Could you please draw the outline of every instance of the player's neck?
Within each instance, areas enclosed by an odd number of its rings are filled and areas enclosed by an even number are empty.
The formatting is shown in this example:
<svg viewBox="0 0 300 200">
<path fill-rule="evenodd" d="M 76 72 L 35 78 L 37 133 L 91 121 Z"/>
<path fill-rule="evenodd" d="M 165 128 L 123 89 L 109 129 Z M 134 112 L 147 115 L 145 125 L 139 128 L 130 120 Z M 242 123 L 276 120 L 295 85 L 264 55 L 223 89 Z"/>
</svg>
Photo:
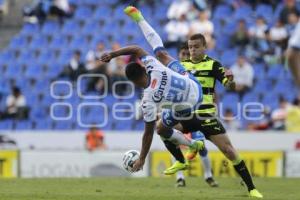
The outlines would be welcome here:
<svg viewBox="0 0 300 200">
<path fill-rule="evenodd" d="M 193 58 L 191 58 L 191 60 L 193 63 L 198 63 L 202 61 L 204 59 L 205 55 L 204 54 L 197 57 Z"/>
</svg>

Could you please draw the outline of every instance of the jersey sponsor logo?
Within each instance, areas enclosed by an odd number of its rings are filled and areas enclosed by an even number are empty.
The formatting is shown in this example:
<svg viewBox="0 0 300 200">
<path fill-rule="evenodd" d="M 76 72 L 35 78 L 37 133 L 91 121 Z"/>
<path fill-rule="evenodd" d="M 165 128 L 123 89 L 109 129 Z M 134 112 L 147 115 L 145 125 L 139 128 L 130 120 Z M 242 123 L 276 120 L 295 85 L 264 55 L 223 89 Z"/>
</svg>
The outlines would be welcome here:
<svg viewBox="0 0 300 200">
<path fill-rule="evenodd" d="M 153 101 L 157 103 L 161 101 L 163 97 L 164 91 L 166 87 L 168 78 L 167 75 L 166 71 L 163 71 L 162 74 L 162 78 L 160 84 L 160 85 L 157 91 L 155 92 L 154 93 L 152 97 Z"/>
<path fill-rule="evenodd" d="M 154 79 L 151 84 L 151 88 L 154 89 L 156 85 L 157 81 L 157 79 Z"/>
</svg>

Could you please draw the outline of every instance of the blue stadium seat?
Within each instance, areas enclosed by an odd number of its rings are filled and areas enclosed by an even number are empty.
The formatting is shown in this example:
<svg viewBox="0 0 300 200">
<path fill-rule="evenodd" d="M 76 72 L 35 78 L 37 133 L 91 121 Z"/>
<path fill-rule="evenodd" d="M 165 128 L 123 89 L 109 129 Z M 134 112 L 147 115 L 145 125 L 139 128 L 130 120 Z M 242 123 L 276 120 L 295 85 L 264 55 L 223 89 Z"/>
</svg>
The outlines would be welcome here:
<svg viewBox="0 0 300 200">
<path fill-rule="evenodd" d="M 88 42 L 86 38 L 81 36 L 77 36 L 79 37 L 74 38 L 70 44 L 69 47 L 70 49 L 75 50 L 79 49 L 83 47 L 88 46 Z"/>
<path fill-rule="evenodd" d="M 264 91 L 270 91 L 272 87 L 272 81 L 270 80 L 264 79 L 260 79 L 262 80 L 258 80 L 255 85 L 253 89 L 253 92 L 262 94 L 266 92 Z"/>
<path fill-rule="evenodd" d="M 26 49 L 25 49 L 22 51 L 21 52 L 17 60 L 18 63 L 29 63 L 27 62 L 34 60 L 35 62 L 35 55 L 33 51 L 29 51 Z"/>
<path fill-rule="evenodd" d="M 232 21 L 228 21 L 223 28 L 222 32 L 223 34 L 221 35 L 231 36 L 235 31 L 237 26 L 237 22 L 233 20 Z M 226 38 L 229 39 L 231 38 Z"/>
<path fill-rule="evenodd" d="M 93 13 L 92 9 L 86 6 L 82 6 L 78 8 L 75 13 L 74 17 L 75 19 L 84 21 L 91 18 L 93 14 Z"/>
<path fill-rule="evenodd" d="M 258 94 L 254 92 L 249 92 L 245 94 L 242 99 L 242 104 L 256 102 L 258 102 L 259 98 L 258 99 Z"/>
<path fill-rule="evenodd" d="M 46 71 L 44 75 L 48 78 L 50 79 L 54 78 L 58 78 L 57 77 L 63 70 L 63 66 L 56 62 L 53 62 L 49 64 Z"/>
<path fill-rule="evenodd" d="M 266 93 L 268 94 L 264 94 L 262 102 L 263 104 L 271 108 L 271 110 L 275 110 L 273 109 L 278 108 L 279 104 L 279 95 L 275 93 Z"/>
<path fill-rule="evenodd" d="M 217 6 L 213 14 L 213 19 L 222 20 L 224 20 L 224 17 L 228 17 L 231 16 L 232 12 L 232 10 L 229 5 L 223 4 L 221 4 Z"/>
<path fill-rule="evenodd" d="M 0 62 L 3 63 L 7 63 L 15 59 L 15 51 L 11 50 L 4 50 L 4 51 L 0 53 Z"/>
<path fill-rule="evenodd" d="M 222 99 L 223 100 L 219 102 L 223 104 L 222 105 L 220 108 L 222 108 L 223 111 L 227 109 L 228 108 L 229 108 L 234 112 L 232 113 L 236 114 L 238 110 L 239 98 L 239 96 L 235 93 L 228 93 L 230 94 L 225 94 Z"/>
<path fill-rule="evenodd" d="M 144 122 L 141 120 L 139 120 L 135 122 L 134 125 L 134 129 L 138 131 L 144 130 Z"/>
<path fill-rule="evenodd" d="M 220 51 L 224 51 L 228 49 L 229 49 L 230 45 L 230 41 L 229 37 L 224 35 L 220 36 L 216 35 L 216 44 L 219 44 L 217 45 L 216 46 L 216 50 Z"/>
<path fill-rule="evenodd" d="M 284 77 L 284 66 L 279 64 L 280 65 L 276 65 L 270 66 L 266 76 L 266 78 L 272 79 L 276 80 L 274 79 L 279 79 Z"/>
<path fill-rule="evenodd" d="M 54 52 L 48 49 L 43 51 L 39 54 L 39 55 L 36 61 L 37 63 L 42 64 L 46 64 L 53 61 L 54 59 L 55 61 L 55 57 Z"/>
<path fill-rule="evenodd" d="M 132 126 L 133 122 L 132 120 L 124 120 L 126 121 L 120 120 L 115 120 L 115 125 L 114 129 L 117 130 L 132 130 Z"/>
<path fill-rule="evenodd" d="M 20 32 L 20 35 L 28 36 L 32 36 L 34 34 L 39 32 L 40 28 L 38 24 L 26 23 L 25 23 L 22 28 Z"/>
<path fill-rule="evenodd" d="M 72 128 L 72 122 L 69 120 L 57 120 L 59 121 L 54 121 L 54 129 L 57 130 L 71 130 Z"/>
<path fill-rule="evenodd" d="M 1 120 L 0 123 L 0 130 L 11 130 L 13 126 L 13 120 Z"/>
<path fill-rule="evenodd" d="M 31 65 L 27 66 L 27 67 L 24 74 L 26 78 L 32 78 L 41 77 L 43 72 L 43 68 L 42 66 L 38 64 L 33 64 L 35 65 Z"/>
<path fill-rule="evenodd" d="M 40 105 L 41 106 L 43 106 L 45 110 L 49 109 L 50 105 L 55 102 L 55 100 L 50 94 L 49 90 L 44 90 L 43 96 L 44 94 L 44 96 Z"/>
<path fill-rule="evenodd" d="M 234 14 L 234 18 L 237 20 L 242 19 L 246 19 L 252 16 L 253 15 L 253 11 L 250 6 L 244 5 L 246 6 L 242 6 L 237 9 Z"/>
<path fill-rule="evenodd" d="M 41 33 L 44 35 L 52 35 L 52 34 L 60 31 L 60 27 L 58 22 L 56 21 L 49 20 L 45 22 L 42 28 Z"/>
<path fill-rule="evenodd" d="M 237 60 L 238 56 L 237 50 L 235 49 L 229 49 L 231 50 L 224 51 L 222 55 L 221 56 L 221 61 L 223 65 L 227 67 L 231 67 Z"/>
<path fill-rule="evenodd" d="M 71 113 L 70 113 L 71 111 L 69 110 L 70 108 L 64 105 L 56 105 L 58 106 L 54 106 L 52 112 L 54 113 L 52 113 L 54 118 L 65 118 L 69 117 Z"/>
<path fill-rule="evenodd" d="M 56 50 L 58 50 L 62 48 L 63 47 L 68 46 L 68 40 L 66 36 L 61 35 L 57 35 L 53 38 L 52 39 L 52 40 L 49 45 L 48 47 L 51 49 Z"/>
<path fill-rule="evenodd" d="M 48 41 L 46 36 L 44 35 L 36 35 L 31 42 L 29 46 L 30 49 L 37 50 L 41 50 L 46 48 L 48 44 Z"/>
<path fill-rule="evenodd" d="M 254 75 L 255 79 L 264 79 L 266 75 L 266 70 L 264 64 L 256 63 L 253 64 Z"/>
<path fill-rule="evenodd" d="M 99 21 L 94 20 L 90 20 L 92 21 L 89 21 L 82 27 L 81 34 L 86 35 L 91 35 L 96 34 L 96 35 L 100 34 L 101 28 L 98 22 Z"/>
<path fill-rule="evenodd" d="M 255 12 L 256 16 L 261 16 L 268 22 L 266 23 L 271 23 L 269 22 L 274 21 L 273 16 L 273 9 L 271 5 L 264 4 L 260 4 L 256 7 Z"/>
<path fill-rule="evenodd" d="M 93 19 L 98 20 L 107 20 L 107 16 L 113 16 L 111 15 L 112 13 L 112 9 L 111 11 L 110 7 L 104 6 L 100 6 L 102 7 L 97 7 L 97 8 L 94 13 L 93 18 Z"/>
<path fill-rule="evenodd" d="M 48 113 L 46 108 L 41 106 L 32 106 L 30 114 L 30 118 L 34 120 L 35 121 L 43 120 L 44 119 L 48 116 L 49 116 L 49 113 Z M 38 104 L 32 104 L 35 105 L 39 105 L 40 103 Z"/>
<path fill-rule="evenodd" d="M 35 121 L 35 129 L 38 130 L 49 130 L 53 129 L 53 121 L 50 119 L 42 119 Z"/>
<path fill-rule="evenodd" d="M 10 84 L 8 79 L 7 79 L 3 76 L 1 76 L 0 79 L 0 92 L 2 95 L 6 95 L 6 94 L 10 93 Z M 2 107 L 0 106 L 0 108 L 4 108 Z M 3 100 L 3 97 L 2 98 Z"/>
<path fill-rule="evenodd" d="M 32 129 L 32 122 L 28 120 L 23 120 L 25 121 L 15 121 L 15 129 L 18 130 L 28 130 Z"/>
<path fill-rule="evenodd" d="M 72 21 L 67 21 L 62 28 L 61 33 L 63 35 L 72 36 L 77 35 L 80 30 L 80 26 L 78 22 L 74 20 L 70 20 Z"/>
<path fill-rule="evenodd" d="M 20 64 L 14 63 L 10 63 L 12 64 L 8 65 L 6 71 L 4 75 L 7 78 L 14 78 L 20 76 L 21 76 L 22 72 L 22 66 Z"/>
<path fill-rule="evenodd" d="M 69 95 L 72 91 L 73 90 L 72 87 L 70 89 L 69 85 L 65 84 L 55 84 L 53 87 L 53 94 L 57 96 L 68 96 L 68 93 Z"/>
<path fill-rule="evenodd" d="M 14 49 L 25 48 L 27 45 L 28 44 L 27 41 L 26 37 L 20 36 L 20 35 L 15 37 L 10 41 L 9 46 L 9 48 Z"/>
</svg>

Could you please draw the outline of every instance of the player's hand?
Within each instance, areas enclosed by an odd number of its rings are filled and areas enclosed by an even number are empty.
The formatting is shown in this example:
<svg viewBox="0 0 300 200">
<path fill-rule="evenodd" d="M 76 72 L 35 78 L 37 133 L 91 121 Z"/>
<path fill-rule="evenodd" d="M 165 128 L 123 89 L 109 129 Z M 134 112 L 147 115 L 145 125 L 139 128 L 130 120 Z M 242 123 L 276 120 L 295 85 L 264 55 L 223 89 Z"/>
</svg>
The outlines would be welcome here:
<svg viewBox="0 0 300 200">
<path fill-rule="evenodd" d="M 225 76 L 226 76 L 228 80 L 233 81 L 234 77 L 234 76 L 231 70 L 229 69 L 225 69 Z"/>
<path fill-rule="evenodd" d="M 139 158 L 139 159 L 135 161 L 133 165 L 132 172 L 136 172 L 142 169 L 145 162 L 145 160 L 143 160 Z"/>
<path fill-rule="evenodd" d="M 111 53 L 105 53 L 101 56 L 100 60 L 103 62 L 107 62 L 105 63 L 111 62 L 109 61 L 113 58 L 112 57 Z"/>
</svg>

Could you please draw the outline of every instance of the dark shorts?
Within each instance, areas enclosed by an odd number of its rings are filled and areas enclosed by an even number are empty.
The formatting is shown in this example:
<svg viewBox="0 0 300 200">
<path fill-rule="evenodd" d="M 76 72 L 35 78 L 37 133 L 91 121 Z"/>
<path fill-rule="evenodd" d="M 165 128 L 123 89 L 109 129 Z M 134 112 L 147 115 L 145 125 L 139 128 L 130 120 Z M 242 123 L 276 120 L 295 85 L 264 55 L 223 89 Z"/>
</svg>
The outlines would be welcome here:
<svg viewBox="0 0 300 200">
<path fill-rule="evenodd" d="M 186 133 L 198 131 L 200 131 L 204 134 L 206 139 L 209 139 L 211 135 L 225 134 L 227 132 L 226 131 L 223 125 L 218 119 L 217 117 L 209 114 L 193 114 L 193 116 L 192 118 L 188 120 L 183 120 L 178 122 L 183 126 L 183 132 Z"/>
</svg>

